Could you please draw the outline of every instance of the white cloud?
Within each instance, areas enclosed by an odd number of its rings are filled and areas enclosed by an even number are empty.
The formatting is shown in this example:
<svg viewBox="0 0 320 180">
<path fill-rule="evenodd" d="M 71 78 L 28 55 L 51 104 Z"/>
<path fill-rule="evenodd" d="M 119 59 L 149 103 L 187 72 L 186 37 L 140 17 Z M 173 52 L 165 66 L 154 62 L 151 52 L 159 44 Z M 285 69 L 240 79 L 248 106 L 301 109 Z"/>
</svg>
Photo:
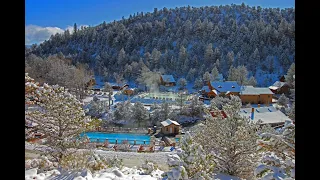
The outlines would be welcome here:
<svg viewBox="0 0 320 180">
<path fill-rule="evenodd" d="M 70 33 L 74 32 L 73 31 L 73 26 L 66 26 L 68 27 L 64 30 L 58 27 L 43 27 L 35 25 L 28 25 L 26 26 L 25 27 L 25 44 L 34 44 L 34 43 L 38 44 L 43 42 L 44 41 L 49 39 L 51 35 L 53 35 L 57 33 L 62 33 L 66 30 L 69 29 Z M 81 26 L 88 27 L 88 25 L 79 25 L 78 28 L 79 30 Z"/>
<path fill-rule="evenodd" d="M 28 25 L 26 26 L 25 27 L 25 44 L 41 43 L 44 41 L 49 39 L 51 35 L 53 35 L 57 33 L 62 33 L 65 31 L 60 28 L 56 27 L 42 27 L 34 25 Z"/>
</svg>

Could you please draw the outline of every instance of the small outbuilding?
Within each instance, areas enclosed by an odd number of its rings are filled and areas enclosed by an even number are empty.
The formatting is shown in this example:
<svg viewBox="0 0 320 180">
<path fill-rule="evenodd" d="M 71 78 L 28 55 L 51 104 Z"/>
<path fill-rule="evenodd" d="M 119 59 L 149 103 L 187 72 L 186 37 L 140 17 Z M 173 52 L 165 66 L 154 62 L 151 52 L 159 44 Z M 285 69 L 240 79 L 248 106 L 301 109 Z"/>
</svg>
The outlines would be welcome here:
<svg viewBox="0 0 320 180">
<path fill-rule="evenodd" d="M 165 135 L 176 135 L 180 133 L 180 124 L 178 122 L 168 119 L 166 120 L 161 122 L 162 127 L 161 128 L 161 132 Z"/>
</svg>

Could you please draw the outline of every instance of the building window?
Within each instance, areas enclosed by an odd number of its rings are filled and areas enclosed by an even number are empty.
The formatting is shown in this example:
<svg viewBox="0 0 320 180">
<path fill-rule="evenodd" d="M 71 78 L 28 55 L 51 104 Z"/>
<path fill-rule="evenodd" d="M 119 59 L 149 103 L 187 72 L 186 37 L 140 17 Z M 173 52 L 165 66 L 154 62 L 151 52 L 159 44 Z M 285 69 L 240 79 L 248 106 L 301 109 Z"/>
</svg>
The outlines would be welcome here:
<svg viewBox="0 0 320 180">
<path fill-rule="evenodd" d="M 166 131 L 168 131 L 168 127 L 166 127 Z"/>
<path fill-rule="evenodd" d="M 268 95 L 268 98 L 270 98 L 270 95 Z"/>
</svg>

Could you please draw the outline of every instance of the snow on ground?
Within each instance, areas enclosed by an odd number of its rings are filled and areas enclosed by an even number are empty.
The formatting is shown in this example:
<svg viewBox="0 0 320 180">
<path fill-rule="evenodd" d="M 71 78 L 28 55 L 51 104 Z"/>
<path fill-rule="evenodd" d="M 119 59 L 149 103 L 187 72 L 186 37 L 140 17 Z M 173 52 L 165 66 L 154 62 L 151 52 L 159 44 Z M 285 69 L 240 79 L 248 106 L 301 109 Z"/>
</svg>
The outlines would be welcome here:
<svg viewBox="0 0 320 180">
<path fill-rule="evenodd" d="M 36 179 L 40 180 L 49 179 L 54 180 L 63 179 L 86 180 L 154 180 L 161 179 L 161 174 L 165 173 L 164 172 L 158 169 L 155 170 L 150 173 L 150 175 L 146 174 L 144 174 L 143 170 L 138 169 L 134 168 L 123 167 L 122 169 L 116 168 L 112 168 L 104 169 L 98 172 L 92 174 L 91 172 L 87 170 L 82 171 L 70 171 L 62 173 L 57 170 L 47 171 L 49 172 L 43 173 L 38 173 L 36 168 L 34 169 L 26 170 L 25 173 L 25 179 L 27 180 Z"/>
<path fill-rule="evenodd" d="M 220 173 L 219 174 L 215 174 L 214 176 L 214 180 L 240 180 L 240 178 L 233 176 L 228 175 Z"/>
<path fill-rule="evenodd" d="M 127 159 L 135 162 L 138 164 L 141 164 L 145 162 L 146 160 L 151 161 L 162 166 L 167 164 L 167 155 L 169 154 L 176 153 L 174 152 L 161 152 L 147 153 L 129 152 L 108 151 L 99 150 L 95 150 L 94 152 L 101 155 L 105 156 L 107 158 L 113 158 L 117 155 L 118 159 L 123 159 L 125 164 Z M 131 167 L 134 164 L 130 164 Z"/>
<path fill-rule="evenodd" d="M 128 152 L 109 151 L 99 150 L 97 150 L 97 149 L 93 151 L 97 154 L 99 154 L 104 156 L 107 158 L 113 158 L 117 155 L 118 159 L 123 159 L 125 164 L 126 163 L 127 163 L 129 167 L 130 167 L 143 164 L 146 160 L 151 161 L 157 164 L 161 167 L 166 168 L 167 162 L 167 155 L 171 153 L 171 154 L 176 152 L 175 151 L 171 152 L 160 152 L 148 153 Z M 27 142 L 25 144 L 25 149 L 31 150 L 35 150 L 35 149 L 44 151 L 47 147 L 43 145 L 37 145 L 38 146 L 36 149 L 36 145 Z"/>
</svg>

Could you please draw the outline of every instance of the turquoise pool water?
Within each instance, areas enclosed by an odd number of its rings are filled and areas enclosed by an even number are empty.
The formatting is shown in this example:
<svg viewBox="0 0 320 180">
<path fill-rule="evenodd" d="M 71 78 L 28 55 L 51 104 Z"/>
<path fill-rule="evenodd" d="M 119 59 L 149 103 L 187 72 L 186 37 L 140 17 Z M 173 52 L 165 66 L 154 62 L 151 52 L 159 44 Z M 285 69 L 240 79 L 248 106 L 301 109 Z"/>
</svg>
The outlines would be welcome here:
<svg viewBox="0 0 320 180">
<path fill-rule="evenodd" d="M 107 138 L 110 144 L 115 144 L 117 138 L 118 142 L 118 143 L 122 143 L 123 140 L 128 140 L 130 144 L 134 144 L 134 140 L 136 140 L 136 144 L 144 144 L 144 140 L 146 145 L 150 143 L 150 137 L 149 135 L 139 134 L 121 133 L 112 133 L 94 132 L 88 132 L 80 135 L 82 136 L 85 134 L 87 135 L 91 142 L 97 142 L 98 138 L 99 140 L 99 142 L 104 142 Z"/>
</svg>

